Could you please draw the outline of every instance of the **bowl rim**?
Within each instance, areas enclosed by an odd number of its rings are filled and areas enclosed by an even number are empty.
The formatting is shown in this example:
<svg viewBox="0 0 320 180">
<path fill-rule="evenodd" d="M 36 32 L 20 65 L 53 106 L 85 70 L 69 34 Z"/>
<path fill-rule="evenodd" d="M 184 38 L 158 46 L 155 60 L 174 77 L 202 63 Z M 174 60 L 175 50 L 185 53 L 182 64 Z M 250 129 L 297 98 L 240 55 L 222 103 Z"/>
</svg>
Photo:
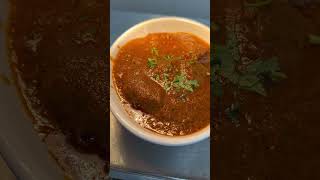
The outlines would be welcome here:
<svg viewBox="0 0 320 180">
<path fill-rule="evenodd" d="M 123 126 L 133 134 L 149 142 L 161 145 L 170 146 L 180 146 L 192 144 L 203 140 L 210 137 L 210 124 L 204 128 L 191 134 L 182 136 L 170 136 L 162 135 L 142 127 L 137 127 L 138 124 L 134 125 L 131 124 L 136 123 L 130 118 L 128 114 L 125 115 L 117 110 L 117 106 L 112 97 L 110 97 L 110 110 L 117 120 Z M 114 90 L 116 94 L 116 98 L 121 102 L 120 98 L 116 89 L 113 85 L 113 78 L 111 57 L 117 56 L 116 55 L 112 56 L 111 53 L 116 50 L 121 42 L 127 42 L 128 35 L 132 32 L 150 23 L 156 23 L 166 21 L 177 21 L 199 27 L 199 28 L 208 30 L 210 33 L 210 28 L 207 26 L 197 21 L 185 18 L 173 16 L 164 16 L 166 17 L 161 17 L 149 19 L 141 22 L 133 26 L 119 36 L 114 42 L 110 48 L 110 91 Z M 118 108 L 126 109 L 123 105 Z M 112 96 L 111 92 L 109 96 Z M 133 122 L 127 122 L 131 120 Z"/>
</svg>

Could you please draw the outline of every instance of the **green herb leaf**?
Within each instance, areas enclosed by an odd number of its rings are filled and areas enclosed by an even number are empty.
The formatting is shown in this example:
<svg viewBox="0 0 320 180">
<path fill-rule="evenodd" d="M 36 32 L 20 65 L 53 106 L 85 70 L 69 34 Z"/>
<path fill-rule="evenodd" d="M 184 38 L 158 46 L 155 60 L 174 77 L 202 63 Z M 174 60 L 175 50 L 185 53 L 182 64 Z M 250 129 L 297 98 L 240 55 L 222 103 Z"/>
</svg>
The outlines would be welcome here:
<svg viewBox="0 0 320 180">
<path fill-rule="evenodd" d="M 220 63 L 215 62 L 217 63 L 215 67 L 213 69 L 214 71 L 221 70 L 222 75 L 229 79 L 229 80 L 233 79 L 237 79 L 234 74 L 235 70 L 235 60 L 233 59 L 232 52 L 229 48 L 217 45 L 219 46 L 216 47 L 216 51 L 215 51 L 217 55 L 214 59 Z M 232 82 L 234 82 L 233 80 Z"/>
<path fill-rule="evenodd" d="M 286 78 L 286 75 L 280 71 L 278 60 L 275 56 L 269 59 L 258 59 L 253 63 L 245 67 L 245 70 L 242 72 L 237 71 L 236 68 L 237 64 L 240 60 L 240 56 L 238 52 L 236 39 L 234 35 L 229 35 L 230 38 L 227 42 L 226 46 L 217 45 L 214 50 L 215 54 L 213 58 L 214 60 L 212 69 L 214 74 L 222 77 L 237 87 L 246 90 L 250 91 L 255 92 L 261 95 L 266 96 L 266 92 L 264 87 L 264 83 L 265 77 L 273 81 L 278 81 Z"/>
<path fill-rule="evenodd" d="M 170 74 L 164 73 L 163 76 L 164 81 L 168 81 L 169 75 Z"/>
<path fill-rule="evenodd" d="M 153 58 L 148 58 L 147 64 L 149 68 L 153 68 L 156 67 L 157 64 L 155 59 Z"/>
<path fill-rule="evenodd" d="M 239 81 L 240 88 L 243 89 L 253 92 L 254 92 L 263 96 L 266 96 L 267 94 L 263 85 L 260 80 L 260 79 L 255 76 L 246 75 L 248 76 L 244 77 L 241 77 Z M 249 79 L 246 79 L 247 78 Z"/>
<path fill-rule="evenodd" d="M 173 56 L 171 55 L 165 55 L 164 58 L 166 61 L 170 61 L 173 60 Z"/>
<path fill-rule="evenodd" d="M 154 74 L 152 78 L 156 81 L 159 81 L 160 77 L 159 74 Z"/>
<path fill-rule="evenodd" d="M 314 35 L 315 34 L 310 34 L 308 38 L 309 39 L 309 43 L 315 45 L 320 45 L 320 36 Z"/>
<path fill-rule="evenodd" d="M 199 87 L 199 84 L 197 80 L 189 80 L 188 83 L 192 86 L 193 90 L 194 88 Z"/>
<path fill-rule="evenodd" d="M 178 90 L 182 89 L 180 88 L 187 90 L 191 92 L 193 92 L 195 88 L 199 87 L 199 84 L 197 80 L 188 80 L 186 76 L 187 75 L 182 73 L 177 75 L 174 78 L 173 83 L 172 81 L 173 87 L 174 87 Z"/>
<path fill-rule="evenodd" d="M 278 61 L 279 60 L 275 57 L 272 58 L 264 60 L 258 60 L 254 63 L 251 64 L 247 66 L 247 73 L 251 74 L 255 74 L 257 76 L 261 76 L 262 75 L 267 78 L 273 81 L 279 81 L 283 79 L 287 78 L 287 77 L 284 73 L 280 72 L 280 67 Z"/>
<path fill-rule="evenodd" d="M 229 32 L 226 43 L 226 45 L 217 45 L 211 46 L 211 53 L 211 61 L 211 73 L 210 71 L 211 78 L 210 83 L 213 90 L 213 95 L 216 97 L 221 97 L 223 94 L 223 87 L 231 87 L 229 86 L 224 86 L 230 84 L 235 87 L 233 94 L 233 103 L 225 111 L 226 116 L 238 125 L 239 121 L 240 112 L 239 95 L 239 90 L 244 90 L 253 92 L 266 97 L 267 93 L 265 87 L 269 79 L 273 82 L 281 80 L 288 77 L 282 72 L 280 70 L 278 59 L 275 57 L 264 59 L 260 58 L 255 60 L 250 64 L 243 63 L 242 60 L 239 49 L 239 43 L 236 36 L 234 32 Z M 271 0 L 256 0 L 260 1 L 255 4 L 246 4 L 250 7 L 257 7 L 271 3 Z M 317 37 L 311 37 L 313 41 L 317 41 Z M 320 44 L 320 37 L 319 42 Z"/>
<path fill-rule="evenodd" d="M 273 72 L 271 75 L 272 82 L 273 81 L 279 81 L 283 79 L 286 79 L 287 78 L 286 74 L 285 74 L 281 72 Z"/>
<path fill-rule="evenodd" d="M 166 82 L 164 84 L 164 88 L 167 93 L 171 88 L 170 83 Z"/>
<path fill-rule="evenodd" d="M 158 49 L 156 47 L 152 47 L 151 50 L 152 55 L 158 56 L 159 54 Z"/>
<path fill-rule="evenodd" d="M 192 60 L 187 63 L 190 65 L 195 64 L 197 62 L 194 60 Z"/>
</svg>

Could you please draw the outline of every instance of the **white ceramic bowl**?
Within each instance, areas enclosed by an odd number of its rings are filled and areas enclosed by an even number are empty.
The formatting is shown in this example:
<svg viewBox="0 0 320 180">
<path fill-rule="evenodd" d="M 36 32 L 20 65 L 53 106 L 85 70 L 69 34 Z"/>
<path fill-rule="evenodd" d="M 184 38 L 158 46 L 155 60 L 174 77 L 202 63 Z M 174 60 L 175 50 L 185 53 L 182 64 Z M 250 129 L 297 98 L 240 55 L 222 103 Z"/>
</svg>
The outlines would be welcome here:
<svg viewBox="0 0 320 180">
<path fill-rule="evenodd" d="M 143 37 L 150 33 L 165 32 L 186 32 L 191 33 L 197 36 L 205 41 L 210 45 L 210 31 L 209 27 L 195 21 L 183 18 L 173 17 L 165 17 L 161 18 L 157 18 L 145 21 L 138 24 L 134 26 L 121 35 L 113 44 L 110 50 L 110 57 L 116 57 L 119 48 L 131 40 L 139 37 Z M 150 142 L 162 145 L 171 146 L 177 146 L 190 144 L 195 143 L 204 139 L 208 138 L 210 135 L 210 125 L 205 128 L 192 134 L 184 136 L 176 136 L 172 137 L 158 134 L 142 127 L 132 119 L 130 118 L 128 114 L 125 110 L 116 91 L 114 87 L 112 73 L 112 63 L 110 63 L 110 102 L 111 110 L 114 115 L 123 126 L 131 132 L 137 136 L 141 138 Z"/>
</svg>

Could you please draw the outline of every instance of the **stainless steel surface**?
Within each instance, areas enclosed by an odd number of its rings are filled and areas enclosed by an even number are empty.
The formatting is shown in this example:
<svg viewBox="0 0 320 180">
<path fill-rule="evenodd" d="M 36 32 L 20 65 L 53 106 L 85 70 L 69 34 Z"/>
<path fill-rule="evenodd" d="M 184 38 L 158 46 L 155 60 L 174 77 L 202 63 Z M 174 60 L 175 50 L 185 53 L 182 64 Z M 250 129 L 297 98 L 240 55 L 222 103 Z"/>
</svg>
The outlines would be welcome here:
<svg viewBox="0 0 320 180">
<path fill-rule="evenodd" d="M 16 180 L 16 178 L 12 172 L 8 167 L 6 163 L 1 156 L 0 154 L 0 173 L 2 180 Z"/>
<path fill-rule="evenodd" d="M 135 136 L 122 127 L 117 121 L 111 113 L 110 123 L 111 129 L 110 149 L 111 155 L 111 167 L 122 169 L 128 169 L 153 174 L 158 174 L 158 175 L 189 179 L 210 179 L 210 144 L 209 139 L 203 141 L 196 144 L 178 147 L 167 147 L 150 143 L 143 140 Z M 111 170 L 111 177 L 117 177 L 116 174 L 112 174 L 112 168 Z"/>
<path fill-rule="evenodd" d="M 159 175 L 145 173 L 143 172 L 132 171 L 127 169 L 111 167 L 111 174 L 109 174 L 113 177 L 117 177 L 118 179 L 127 180 L 125 179 L 134 180 L 160 180 L 164 179 L 169 180 L 184 180 L 186 179 L 172 177 Z"/>
</svg>

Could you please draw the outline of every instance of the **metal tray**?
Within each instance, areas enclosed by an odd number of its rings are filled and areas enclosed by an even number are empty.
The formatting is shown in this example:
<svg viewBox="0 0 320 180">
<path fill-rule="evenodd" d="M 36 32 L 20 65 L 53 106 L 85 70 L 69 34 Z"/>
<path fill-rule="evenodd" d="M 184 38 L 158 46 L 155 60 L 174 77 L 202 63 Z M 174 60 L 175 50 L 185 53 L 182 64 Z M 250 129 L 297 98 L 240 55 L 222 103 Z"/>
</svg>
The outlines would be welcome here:
<svg viewBox="0 0 320 180">
<path fill-rule="evenodd" d="M 110 176 L 114 178 L 135 180 L 146 179 L 210 179 L 210 143 L 209 138 L 203 141 L 192 145 L 177 147 L 169 147 L 153 144 L 140 139 L 129 132 L 120 125 L 112 114 L 110 114 L 110 154 L 111 152 Z M 144 20 L 156 17 L 163 16 L 154 14 L 114 10 L 111 9 L 110 38 L 110 44 L 125 31 L 132 26 Z M 209 25 L 209 19 L 201 19 L 193 18 L 196 20 Z"/>
</svg>

